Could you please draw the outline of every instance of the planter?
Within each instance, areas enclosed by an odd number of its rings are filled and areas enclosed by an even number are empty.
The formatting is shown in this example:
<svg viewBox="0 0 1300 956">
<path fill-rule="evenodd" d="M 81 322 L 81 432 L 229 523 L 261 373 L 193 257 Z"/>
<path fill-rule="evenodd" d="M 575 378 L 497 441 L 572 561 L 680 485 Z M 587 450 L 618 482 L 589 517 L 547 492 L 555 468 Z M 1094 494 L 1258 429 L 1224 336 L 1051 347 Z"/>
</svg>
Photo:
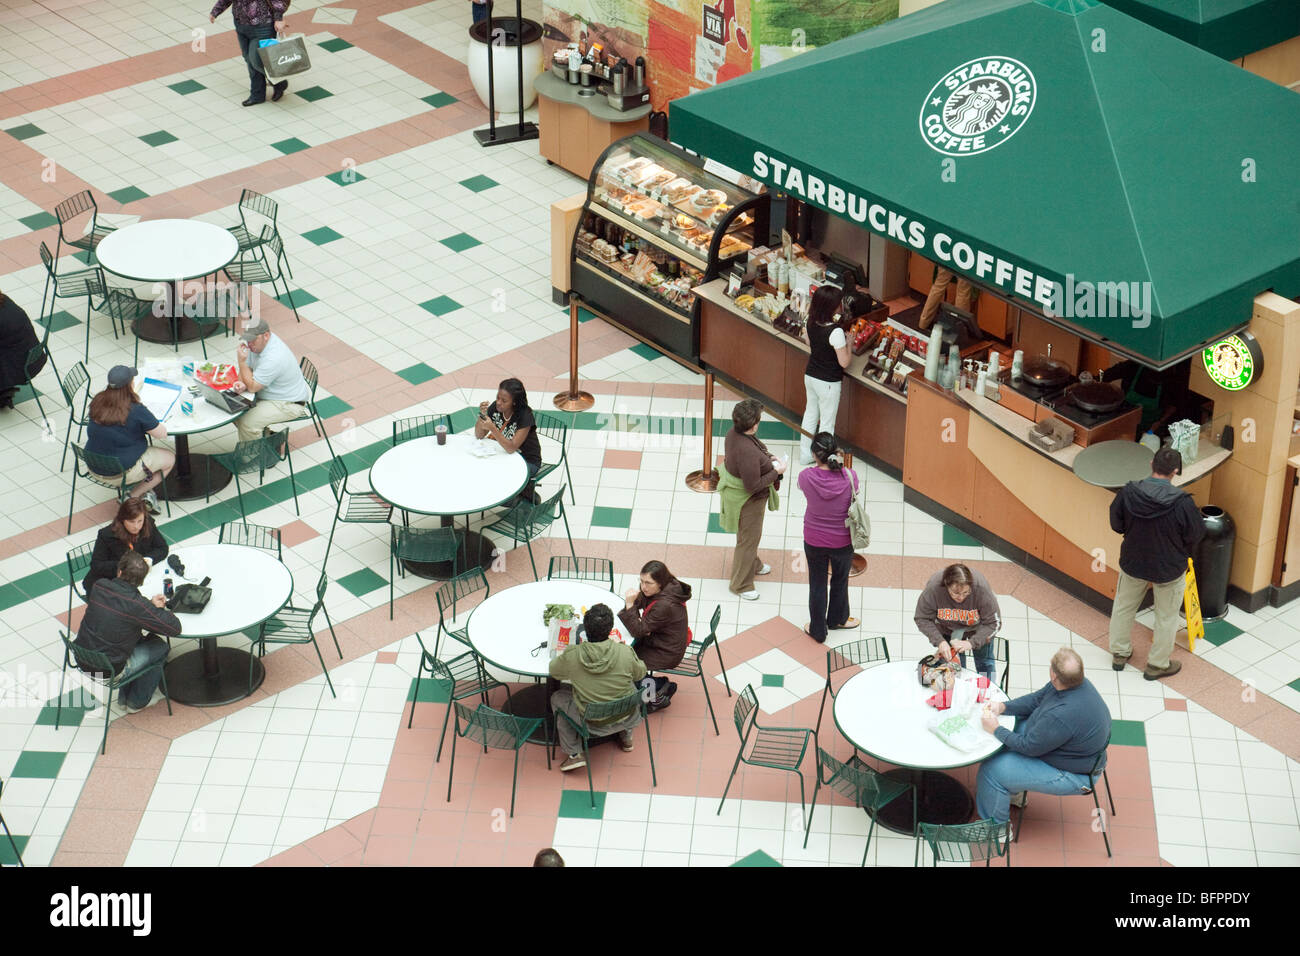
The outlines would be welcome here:
<svg viewBox="0 0 1300 956">
<path fill-rule="evenodd" d="M 520 109 L 518 98 L 519 65 L 517 48 L 523 44 L 523 109 L 533 106 L 537 97 L 534 81 L 542 69 L 542 26 L 536 22 L 528 19 L 494 17 L 491 22 L 498 41 L 493 47 L 494 105 L 499 114 L 517 113 Z M 488 22 L 484 21 L 470 27 L 467 57 L 468 71 L 473 88 L 485 107 L 489 102 L 488 65 Z"/>
</svg>

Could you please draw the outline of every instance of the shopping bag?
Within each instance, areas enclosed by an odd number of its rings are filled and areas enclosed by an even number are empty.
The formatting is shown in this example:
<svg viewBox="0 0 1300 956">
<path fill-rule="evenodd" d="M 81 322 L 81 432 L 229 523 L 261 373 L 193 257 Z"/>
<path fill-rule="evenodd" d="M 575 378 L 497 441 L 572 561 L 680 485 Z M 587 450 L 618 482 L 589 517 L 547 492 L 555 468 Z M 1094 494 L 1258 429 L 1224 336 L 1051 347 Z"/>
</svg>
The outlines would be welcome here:
<svg viewBox="0 0 1300 956">
<path fill-rule="evenodd" d="M 264 71 L 268 78 L 276 80 L 306 71 L 311 67 L 304 36 L 300 33 L 283 38 L 261 41 L 258 52 Z"/>
</svg>

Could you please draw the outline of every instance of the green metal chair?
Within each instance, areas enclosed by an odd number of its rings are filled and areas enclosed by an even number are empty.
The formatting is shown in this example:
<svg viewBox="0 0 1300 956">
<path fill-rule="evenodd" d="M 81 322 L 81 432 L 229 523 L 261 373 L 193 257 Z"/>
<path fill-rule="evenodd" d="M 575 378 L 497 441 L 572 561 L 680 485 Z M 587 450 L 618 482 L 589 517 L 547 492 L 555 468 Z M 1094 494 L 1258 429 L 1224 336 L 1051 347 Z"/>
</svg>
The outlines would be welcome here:
<svg viewBox="0 0 1300 956">
<path fill-rule="evenodd" d="M 260 625 L 257 638 L 252 641 L 259 657 L 265 655 L 265 644 L 311 644 L 315 649 L 332 696 L 337 697 L 328 671 L 314 633 L 314 620 L 318 614 L 323 614 L 341 661 L 341 649 L 324 603 L 324 598 L 328 585 L 328 578 L 322 570 L 316 589 L 316 602 L 309 608 L 299 608 L 290 603 Z M 249 692 L 252 693 L 253 660 L 250 652 Z"/>
<path fill-rule="evenodd" d="M 168 715 L 173 715 L 165 677 L 165 659 L 131 674 L 128 680 L 122 680 L 127 671 L 115 675 L 111 663 L 105 654 L 80 647 L 67 632 L 59 631 L 64 647 L 64 657 L 57 702 L 55 730 L 59 729 L 65 682 L 68 667 L 71 663 L 88 676 L 97 677 L 106 687 L 107 697 L 104 702 L 105 716 L 104 731 L 100 754 L 106 753 L 106 741 L 111 715 L 111 706 L 114 694 L 122 685 L 154 670 L 162 672 L 160 684 L 167 705 Z"/>
<path fill-rule="evenodd" d="M 1088 774 L 1092 786 L 1078 795 L 1090 795 L 1094 803 L 1094 819 L 1101 818 L 1102 814 L 1097 793 L 1097 779 L 1099 774 L 1105 784 L 1111 816 L 1117 815 L 1106 769 L 1109 744 L 1109 738 L 1107 748 L 1097 754 Z M 1113 857 L 1108 835 L 1109 822 L 1102 818 L 1101 831 L 1108 857 Z M 1023 821 L 1025 806 L 1019 808 L 1019 821 L 1014 833 L 1015 842 L 1019 841 L 1020 831 L 1023 827 Z"/>
<path fill-rule="evenodd" d="M 48 349 L 48 328 L 40 344 L 29 349 L 24 359 L 23 370 L 27 385 L 36 401 L 39 412 L 47 430 L 53 433 L 42 404 L 39 391 L 36 387 L 34 381 L 43 369 L 47 361 L 53 366 L 53 358 Z M 54 370 L 57 378 L 57 369 Z"/>
<path fill-rule="evenodd" d="M 318 371 L 312 362 L 304 356 L 300 360 L 300 369 L 306 382 L 310 389 L 310 396 L 307 402 L 307 407 L 317 435 L 324 438 L 329 454 L 333 457 L 334 453 L 317 406 L 317 400 L 316 396 L 319 379 Z"/>
<path fill-rule="evenodd" d="M 1010 868 L 1011 856 L 1011 842 L 1009 838 L 1009 823 L 997 824 L 991 818 L 969 823 L 953 825 L 938 825 L 923 823 L 919 825 L 920 835 L 928 844 L 933 856 L 932 865 L 937 867 L 939 862 L 973 863 L 981 860 L 987 868 L 993 859 L 1005 856 L 1006 866 Z"/>
<path fill-rule="evenodd" d="M 135 336 L 133 365 L 139 366 L 139 342 L 138 325 L 139 321 L 152 315 L 155 307 L 155 300 L 139 297 L 132 290 L 106 287 L 103 300 L 97 309 L 111 318 L 115 340 L 118 336 L 119 325 L 125 335 L 128 325 Z M 174 323 L 173 326 L 173 348 L 178 350 Z M 87 341 L 86 350 L 88 355 L 89 326 L 87 326 Z"/>
<path fill-rule="evenodd" d="M 18 866 L 23 867 L 24 865 L 21 854 L 16 842 L 3 817 L 3 813 L 0 813 L 0 828 L 2 826 L 7 837 Z M 0 797 L 2 797 L 4 780 L 0 778 Z"/>
<path fill-rule="evenodd" d="M 238 443 L 233 451 L 212 455 L 208 462 L 215 460 L 234 475 L 241 517 L 246 520 L 240 476 L 257 473 L 261 485 L 267 469 L 272 468 L 281 461 L 287 461 L 289 469 L 296 514 L 300 514 L 295 478 L 288 441 L 288 428 L 282 431 Z"/>
<path fill-rule="evenodd" d="M 451 414 L 417 416 L 394 420 L 393 424 L 392 447 L 411 440 L 426 437 L 432 437 L 436 435 L 436 429 L 438 425 L 444 425 L 449 435 L 455 433 Z"/>
<path fill-rule="evenodd" d="M 733 713 L 733 719 L 741 744 L 717 812 L 720 816 L 731 783 L 741 763 L 793 773 L 799 777 L 801 792 L 801 819 L 805 809 L 805 786 L 801 768 L 802 761 L 813 733 L 811 729 L 801 728 L 763 727 L 757 722 L 758 701 L 752 685 L 748 685 L 738 694 Z"/>
<path fill-rule="evenodd" d="M 265 240 L 258 245 L 253 258 L 237 259 L 226 266 L 223 271 L 232 281 L 249 284 L 270 283 L 274 294 L 279 295 L 279 284 L 283 282 L 285 295 L 297 321 L 301 321 L 294 303 L 288 279 L 291 274 L 280 233 L 264 231 Z"/>
<path fill-rule="evenodd" d="M 278 203 L 266 196 L 251 189 L 243 188 L 237 209 L 240 220 L 239 224 L 226 228 L 237 240 L 239 257 L 243 257 L 247 253 L 258 248 L 272 236 L 278 236 Z"/>
<path fill-rule="evenodd" d="M 718 604 L 711 618 L 709 635 L 702 641 L 691 640 L 682 659 L 676 667 L 656 671 L 660 674 L 689 677 L 700 677 L 712 721 L 715 728 L 715 735 L 720 735 L 708 687 L 708 681 L 701 661 L 709 646 L 714 647 L 727 691 L 728 697 L 732 696 L 725 668 L 720 652 L 720 644 L 717 637 L 717 630 L 721 617 L 721 608 Z"/>
<path fill-rule="evenodd" d="M 67 551 L 65 556 L 69 578 L 69 592 L 68 601 L 69 627 L 71 627 L 71 614 L 74 596 L 80 598 L 84 603 L 88 603 L 88 594 L 82 591 L 79 585 L 90 568 L 95 542 L 92 541 Z"/>
<path fill-rule="evenodd" d="M 910 792 L 912 797 L 913 821 L 917 819 L 917 789 L 911 784 L 889 779 L 875 770 L 854 754 L 847 763 L 839 761 L 821 748 L 817 747 L 818 764 L 816 785 L 806 827 L 804 845 L 806 849 L 820 788 L 824 785 L 853 801 L 854 806 L 862 807 L 871 817 L 862 865 L 865 866 L 878 812 L 882 808 Z M 916 865 L 919 846 L 914 822 L 913 840 L 917 841 L 914 853 L 914 866 Z"/>
<path fill-rule="evenodd" d="M 46 283 L 41 305 L 41 318 L 46 320 L 45 309 L 46 297 L 49 296 L 51 318 L 58 299 L 86 297 L 85 323 L 86 327 L 85 361 L 88 359 L 90 311 L 101 306 L 107 295 L 107 287 L 103 272 L 100 268 L 96 267 L 58 273 L 57 262 L 45 243 L 41 242 L 39 248 L 40 255 L 47 274 Z M 94 306 L 94 297 L 100 297 L 101 305 Z M 117 338 L 116 320 L 113 327 L 114 337 Z"/>
<path fill-rule="evenodd" d="M 435 762 L 440 760 L 452 706 L 455 702 L 471 697 L 479 697 L 483 704 L 490 704 L 488 693 L 498 688 L 505 688 L 507 703 L 511 700 L 509 687 L 492 677 L 477 654 L 471 650 L 444 662 L 432 655 L 424 643 L 420 633 L 416 632 L 416 637 L 422 651 L 410 714 L 408 718 L 408 730 L 412 726 L 415 707 L 419 697 L 419 688 L 422 677 L 427 673 L 429 680 L 445 683 L 447 690 L 447 705 L 441 730 Z"/>
<path fill-rule="evenodd" d="M 1008 694 L 1009 678 L 1011 663 L 1011 656 L 1009 640 L 994 635 L 990 640 L 989 646 L 994 660 L 1005 665 L 999 685 L 1004 694 Z"/>
<path fill-rule="evenodd" d="M 523 718 L 497 711 L 485 704 L 472 711 L 464 704 L 456 703 L 455 731 L 452 740 L 451 765 L 449 769 L 448 792 L 447 802 L 450 802 L 454 770 L 456 737 L 464 737 L 482 744 L 486 748 L 514 751 L 514 769 L 510 813 L 513 818 L 517 784 L 519 751 L 542 723 L 542 718 Z M 549 748 L 546 752 L 548 771 L 551 765 Z M 463 719 L 465 729 L 460 728 Z"/>
<path fill-rule="evenodd" d="M 256 548 L 274 553 L 278 560 L 283 562 L 281 530 L 275 528 L 243 522 L 224 522 L 219 531 L 219 543 L 225 543 Z"/>
<path fill-rule="evenodd" d="M 520 499 L 500 519 L 484 528 L 484 532 L 495 531 L 515 541 L 515 548 L 520 541 L 527 545 L 535 580 L 539 580 L 530 542 L 546 531 L 557 517 L 563 519 L 571 555 L 576 558 L 562 499 L 566 487 L 562 487 L 556 494 L 536 505 Z"/>
<path fill-rule="evenodd" d="M 586 767 L 592 808 L 596 807 L 589 757 L 589 744 L 592 737 L 610 736 L 610 732 L 600 733 L 600 723 L 613 721 L 626 716 L 635 710 L 640 714 L 640 724 L 645 727 L 652 774 L 652 787 L 657 786 L 657 776 L 654 761 L 650 731 L 647 719 L 646 703 L 639 689 L 635 689 L 623 698 L 607 702 L 594 702 L 587 705 L 581 720 L 575 722 L 565 710 L 558 711 L 555 716 L 566 721 L 581 737 L 584 756 L 588 758 Z"/>
<path fill-rule="evenodd" d="M 533 480 L 539 482 L 563 465 L 572 501 L 576 505 L 576 497 L 572 489 L 572 481 L 567 459 L 567 439 L 568 423 L 554 415 L 540 411 L 534 413 L 536 431 L 539 437 L 557 441 L 560 452 L 558 459 L 554 463 L 543 462 Z"/>
<path fill-rule="evenodd" d="M 72 443 L 74 466 L 67 531 L 70 535 L 77 477 L 82 477 L 116 492 L 119 503 L 128 497 L 126 472 L 117 458 L 87 451 L 76 443 Z M 164 483 L 160 483 L 159 488 L 164 488 Z"/>
<path fill-rule="evenodd" d="M 117 227 L 97 222 L 97 207 L 89 188 L 59 203 L 55 208 L 55 214 L 59 224 L 59 236 L 56 245 L 56 256 L 61 254 L 61 246 L 65 244 L 91 253 L 92 257 L 99 243 Z M 89 212 L 89 220 L 80 233 L 75 227 L 77 219 Z"/>
<path fill-rule="evenodd" d="M 456 577 L 456 566 L 461 537 L 453 526 L 433 528 L 414 528 L 390 526 L 390 621 L 393 617 L 395 578 L 398 574 L 405 576 L 405 571 L 402 562 L 406 560 L 424 563 L 452 561 L 452 577 Z"/>
<path fill-rule="evenodd" d="M 77 362 L 60 382 L 61 389 L 69 410 L 69 420 L 65 435 L 64 450 L 61 458 L 60 471 L 64 468 L 73 424 L 77 426 L 79 443 L 83 431 L 90 422 L 88 408 L 90 399 L 89 376 L 85 366 L 82 362 Z M 77 395 L 78 391 L 82 392 L 79 412 L 77 406 Z"/>
<path fill-rule="evenodd" d="M 435 592 L 439 615 L 439 625 L 432 657 L 437 657 L 443 635 L 450 637 L 467 646 L 470 644 L 467 631 L 468 620 L 458 628 L 454 626 L 457 615 L 457 604 L 466 600 L 481 591 L 484 600 L 490 595 L 490 585 L 484 571 L 480 566 L 461 573 L 452 579 L 440 585 Z"/>
<path fill-rule="evenodd" d="M 339 523 L 390 524 L 393 506 L 378 499 L 370 488 L 358 493 L 348 491 L 347 486 L 349 475 L 346 466 L 340 457 L 334 456 L 331 461 L 329 470 L 331 490 L 336 501 L 336 507 L 322 567 L 327 564 L 334 535 Z"/>
<path fill-rule="evenodd" d="M 838 671 L 852 667 L 859 667 L 865 669 L 880 663 L 888 663 L 890 658 L 885 637 L 873 637 L 850 642 L 827 650 L 827 676 L 819 710 L 818 720 L 814 733 L 819 736 L 826 701 L 828 697 L 833 699 L 838 692 L 833 686 L 832 678 Z"/>
<path fill-rule="evenodd" d="M 614 566 L 612 560 L 606 558 L 567 556 L 560 555 L 549 558 L 547 580 L 574 580 L 585 581 L 604 585 L 612 592 L 614 588 Z"/>
</svg>

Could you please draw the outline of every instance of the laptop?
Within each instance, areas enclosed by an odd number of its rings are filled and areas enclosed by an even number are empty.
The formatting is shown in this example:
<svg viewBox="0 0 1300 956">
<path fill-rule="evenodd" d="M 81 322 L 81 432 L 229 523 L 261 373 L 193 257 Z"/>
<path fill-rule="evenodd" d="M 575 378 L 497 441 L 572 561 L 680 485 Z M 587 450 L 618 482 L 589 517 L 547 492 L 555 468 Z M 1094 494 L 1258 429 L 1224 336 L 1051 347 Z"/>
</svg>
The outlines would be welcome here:
<svg viewBox="0 0 1300 956">
<path fill-rule="evenodd" d="M 197 382 L 200 392 L 208 403 L 227 413 L 237 413 L 248 409 L 253 405 L 253 401 L 241 395 L 237 395 L 227 391 L 221 391 L 203 382 Z"/>
</svg>

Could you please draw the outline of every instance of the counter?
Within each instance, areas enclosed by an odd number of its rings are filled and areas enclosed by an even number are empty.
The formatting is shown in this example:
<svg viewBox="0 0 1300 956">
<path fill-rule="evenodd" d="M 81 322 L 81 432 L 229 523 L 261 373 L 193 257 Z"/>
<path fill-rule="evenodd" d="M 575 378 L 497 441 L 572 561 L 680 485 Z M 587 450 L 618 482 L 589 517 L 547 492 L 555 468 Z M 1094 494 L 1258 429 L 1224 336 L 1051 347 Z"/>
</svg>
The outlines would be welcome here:
<svg viewBox="0 0 1300 956">
<path fill-rule="evenodd" d="M 539 152 L 546 160 L 586 179 L 601 154 L 611 143 L 639 131 L 648 130 L 649 104 L 625 111 L 614 110 L 604 95 L 581 96 L 578 91 L 584 88 L 569 84 L 548 71 L 538 76 L 534 84 L 538 94 Z"/>
</svg>

